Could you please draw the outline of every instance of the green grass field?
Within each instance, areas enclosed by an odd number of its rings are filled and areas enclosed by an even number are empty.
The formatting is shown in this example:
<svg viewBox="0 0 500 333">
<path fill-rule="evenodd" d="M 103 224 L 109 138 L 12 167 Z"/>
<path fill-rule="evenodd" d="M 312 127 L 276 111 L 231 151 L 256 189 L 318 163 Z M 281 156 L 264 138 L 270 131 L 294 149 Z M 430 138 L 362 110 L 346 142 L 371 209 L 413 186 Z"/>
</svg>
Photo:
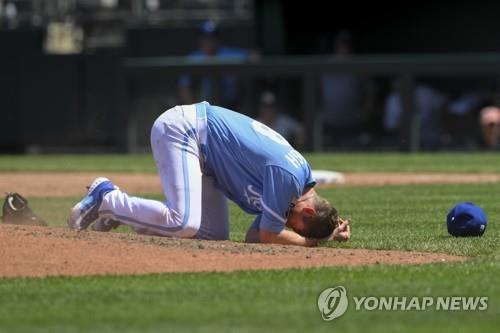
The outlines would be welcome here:
<svg viewBox="0 0 500 333">
<path fill-rule="evenodd" d="M 474 172 L 483 173 L 500 171 L 500 155 L 496 153 L 438 153 L 407 154 L 393 153 L 377 153 L 353 154 L 349 153 L 329 154 L 305 154 L 313 168 L 320 169 L 329 169 L 334 168 L 338 171 L 347 172 L 465 172 Z M 43 155 L 24 156 L 20 155 L 0 155 L 0 171 L 62 171 L 75 172 L 79 171 L 120 172 L 156 172 L 151 154 L 138 154 L 136 155 L 55 155 L 51 156 Z"/>
<path fill-rule="evenodd" d="M 470 260 L 463 263 L 442 263 L 412 266 L 339 267 L 301 270 L 189 274 L 161 274 L 137 276 L 28 279 L 0 279 L 0 332 L 170 332 L 273 331 L 296 332 L 312 331 L 331 332 L 496 332 L 500 327 L 500 230 L 498 223 L 500 216 L 500 184 L 443 185 L 339 188 L 320 190 L 342 213 L 353 220 L 353 239 L 347 243 L 324 246 L 384 249 L 395 249 L 444 252 L 469 256 Z M 342 171 L 500 172 L 500 154 L 399 155 L 395 154 L 341 154 L 309 156 L 315 168 L 331 168 Z M 489 296 L 489 310 L 476 312 L 454 311 L 356 311 L 351 303 L 346 314 L 332 322 L 323 322 L 316 306 L 317 297 L 324 288 L 344 285 L 350 296 Z M 129 172 L 155 171 L 149 155 L 129 156 L 70 156 L 0 157 L 0 171 L 40 170 L 49 171 L 119 171 Z M 474 201 L 486 210 L 490 223 L 483 238 L 455 238 L 448 236 L 444 224 L 446 213 L 457 201 Z M 78 198 L 33 198 L 31 202 L 36 211 L 56 225 L 63 225 L 69 208 Z M 240 242 L 251 219 L 232 205 L 231 210 L 231 238 Z M 156 193 L 151 193 L 152 198 L 162 198 Z"/>
</svg>

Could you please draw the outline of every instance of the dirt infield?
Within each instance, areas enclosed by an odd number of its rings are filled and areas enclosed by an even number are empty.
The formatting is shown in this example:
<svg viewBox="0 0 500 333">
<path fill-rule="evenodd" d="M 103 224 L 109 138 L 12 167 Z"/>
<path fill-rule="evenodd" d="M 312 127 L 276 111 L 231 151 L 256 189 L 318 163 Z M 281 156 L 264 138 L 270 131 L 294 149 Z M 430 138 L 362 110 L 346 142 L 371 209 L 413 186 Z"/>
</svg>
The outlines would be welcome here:
<svg viewBox="0 0 500 333">
<path fill-rule="evenodd" d="M 24 226 L 0 225 L 0 277 L 29 277 L 119 274 L 137 274 L 171 272 L 233 271 L 240 270 L 303 268 L 329 266 L 387 264 L 419 264 L 423 263 L 466 260 L 466 258 L 444 254 L 394 251 L 378 251 L 359 249 L 313 248 L 303 248 L 288 246 L 248 244 L 174 239 L 117 233 L 78 232 L 57 228 Z"/>
<path fill-rule="evenodd" d="M 11 191 L 16 191 L 26 196 L 60 197 L 67 196 L 79 196 L 83 194 L 86 186 L 95 178 L 99 176 L 105 176 L 111 179 L 117 185 L 127 192 L 135 194 L 158 193 L 162 192 L 159 178 L 156 174 L 148 173 L 51 173 L 26 173 L 0 173 L 0 193 Z M 487 183 L 500 182 L 500 174 L 463 174 L 429 173 L 345 173 L 346 184 L 337 186 L 373 186 L 415 184 L 452 184 L 475 183 Z"/>
<path fill-rule="evenodd" d="M 465 260 L 466 258 L 444 254 L 394 251 L 377 251 L 361 249 L 318 248 L 311 249 L 286 246 L 252 245 L 230 242 L 212 242 L 150 237 L 118 233 L 75 232 L 60 228 L 29 227 L 0 225 L 0 277 L 115 274 L 136 274 L 170 272 L 230 271 L 241 270 L 302 268 L 326 266 L 386 264 L 415 264 L 445 261 Z M 94 173 L 0 173 L 0 192 L 16 191 L 28 197 L 50 197 L 81 196 L 85 191 L 85 186 L 102 174 Z M 400 173 L 345 174 L 346 184 L 337 186 L 374 186 L 412 184 L 483 183 L 500 182 L 500 174 L 422 174 Z M 124 190 L 132 194 L 161 193 L 159 177 L 155 174 L 127 173 L 106 173 L 108 177 Z"/>
</svg>

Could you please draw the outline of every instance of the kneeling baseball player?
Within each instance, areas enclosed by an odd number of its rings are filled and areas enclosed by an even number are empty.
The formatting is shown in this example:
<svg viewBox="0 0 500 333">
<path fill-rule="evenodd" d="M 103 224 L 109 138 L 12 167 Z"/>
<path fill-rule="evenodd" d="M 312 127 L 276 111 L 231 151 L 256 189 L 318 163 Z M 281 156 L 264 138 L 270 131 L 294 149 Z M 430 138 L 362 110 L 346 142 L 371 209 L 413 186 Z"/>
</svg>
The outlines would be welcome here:
<svg viewBox="0 0 500 333">
<path fill-rule="evenodd" d="M 349 221 L 340 219 L 336 209 L 316 193 L 310 166 L 300 153 L 293 149 L 283 137 L 265 125 L 246 116 L 202 101 L 198 104 L 177 106 L 163 113 L 154 123 L 151 133 L 151 146 L 166 198 L 164 202 L 129 196 L 107 179 L 102 177 L 95 180 L 90 186 L 87 194 L 72 210 L 68 223 L 70 228 L 80 230 L 86 229 L 93 223 L 93 230 L 108 231 L 120 224 L 128 225 L 141 234 L 214 240 L 228 240 L 229 228 L 227 198 L 233 201 L 246 212 L 257 216 L 246 235 L 246 242 L 273 243 L 306 246 L 314 246 L 323 240 L 348 240 L 350 236 Z"/>
</svg>

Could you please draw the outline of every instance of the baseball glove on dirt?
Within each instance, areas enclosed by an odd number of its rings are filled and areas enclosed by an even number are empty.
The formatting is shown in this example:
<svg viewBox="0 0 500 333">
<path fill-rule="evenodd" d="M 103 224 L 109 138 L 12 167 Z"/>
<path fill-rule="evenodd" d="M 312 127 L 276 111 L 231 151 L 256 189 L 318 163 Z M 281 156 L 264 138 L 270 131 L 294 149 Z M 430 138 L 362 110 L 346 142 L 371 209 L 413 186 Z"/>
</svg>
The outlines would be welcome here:
<svg viewBox="0 0 500 333">
<path fill-rule="evenodd" d="M 3 214 L 2 219 L 3 223 L 11 224 L 32 225 L 47 226 L 47 223 L 41 218 L 34 213 L 28 206 L 28 201 L 18 193 L 10 192 L 11 193 L 6 193 L 6 197 L 3 206 Z"/>
</svg>

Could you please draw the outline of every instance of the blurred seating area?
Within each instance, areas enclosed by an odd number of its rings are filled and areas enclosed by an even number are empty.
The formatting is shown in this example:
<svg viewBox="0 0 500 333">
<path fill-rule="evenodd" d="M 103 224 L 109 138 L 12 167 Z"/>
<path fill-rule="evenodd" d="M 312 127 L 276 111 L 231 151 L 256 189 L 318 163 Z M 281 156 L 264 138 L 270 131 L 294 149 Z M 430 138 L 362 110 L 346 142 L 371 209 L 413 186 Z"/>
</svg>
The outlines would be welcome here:
<svg viewBox="0 0 500 333">
<path fill-rule="evenodd" d="M 0 152 L 87 152 L 140 151 L 148 148 L 150 124 L 159 114 L 173 105 L 193 103 L 203 100 L 238 111 L 259 119 L 287 137 L 298 149 L 312 151 L 397 150 L 463 150 L 498 149 L 500 142 L 500 56 L 500 26 L 482 37 L 482 45 L 477 40 L 477 35 L 469 35 L 455 26 L 455 16 L 464 16 L 469 7 L 455 6 L 451 18 L 427 17 L 426 31 L 414 30 L 401 20 L 377 22 L 370 16 L 365 18 L 368 29 L 355 23 L 359 13 L 351 12 L 327 25 L 328 13 L 312 6 L 303 7 L 288 1 L 215 0 L 0 0 L 0 109 L 4 118 L 0 125 Z M 493 10 L 487 6 L 468 18 L 475 21 L 477 31 L 481 31 L 480 22 Z M 306 28 L 300 23 L 298 9 L 304 16 L 317 15 L 317 21 Z M 429 13 L 414 8 L 414 17 L 406 17 L 408 24 Z M 414 38 L 411 44 L 406 38 L 420 34 L 427 36 L 429 40 Z M 367 5 L 374 12 L 383 12 L 383 8 Z M 443 36 L 437 27 L 439 22 L 446 28 Z M 406 13 L 404 7 L 394 7 L 395 12 Z M 490 21 L 483 29 L 490 29 L 497 21 Z M 464 36 L 463 42 L 454 39 L 456 35 Z"/>
</svg>

